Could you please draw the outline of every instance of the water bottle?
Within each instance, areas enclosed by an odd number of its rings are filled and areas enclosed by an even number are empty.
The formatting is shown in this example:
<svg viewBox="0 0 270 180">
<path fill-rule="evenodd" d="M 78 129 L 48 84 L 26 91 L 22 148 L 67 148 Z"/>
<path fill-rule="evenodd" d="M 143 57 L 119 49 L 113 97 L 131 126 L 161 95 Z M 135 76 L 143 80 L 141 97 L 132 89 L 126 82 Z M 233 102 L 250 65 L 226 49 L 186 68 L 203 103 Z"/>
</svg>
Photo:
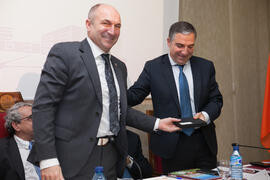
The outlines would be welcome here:
<svg viewBox="0 0 270 180">
<path fill-rule="evenodd" d="M 103 173 L 104 170 L 102 166 L 97 166 L 95 169 L 95 173 L 92 179 L 93 180 L 106 180 L 106 179 Z"/>
<path fill-rule="evenodd" d="M 242 180 L 243 176 L 242 162 L 242 158 L 239 152 L 239 146 L 234 144 L 233 147 L 233 152 L 230 158 L 230 164 L 231 174 L 231 178 L 234 180 Z"/>
</svg>

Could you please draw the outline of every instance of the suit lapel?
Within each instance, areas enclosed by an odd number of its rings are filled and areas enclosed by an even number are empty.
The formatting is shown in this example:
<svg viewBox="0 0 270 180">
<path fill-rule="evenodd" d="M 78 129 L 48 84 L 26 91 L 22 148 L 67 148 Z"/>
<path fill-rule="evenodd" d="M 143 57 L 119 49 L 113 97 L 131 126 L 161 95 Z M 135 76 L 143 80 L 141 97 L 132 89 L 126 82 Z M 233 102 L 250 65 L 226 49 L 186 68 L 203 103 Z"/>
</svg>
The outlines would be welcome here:
<svg viewBox="0 0 270 180">
<path fill-rule="evenodd" d="M 160 69 L 162 69 L 163 75 L 166 79 L 167 85 L 170 92 L 173 100 L 176 105 L 179 112 L 181 115 L 180 105 L 180 101 L 179 101 L 177 88 L 176 86 L 174 77 L 171 64 L 170 63 L 168 55 L 162 59 L 162 63 Z"/>
<path fill-rule="evenodd" d="M 11 165 L 15 168 L 13 169 L 16 170 L 20 177 L 20 179 L 25 179 L 24 169 L 23 165 L 19 151 L 17 144 L 14 139 L 15 138 L 11 137 L 9 142 L 8 149 L 9 154 L 10 152 L 9 156 L 12 163 Z"/>
<path fill-rule="evenodd" d="M 197 65 L 196 60 L 194 57 L 191 57 L 190 61 L 191 65 L 193 79 L 194 91 L 194 99 L 195 107 L 195 111 L 198 112 L 199 100 L 201 89 L 201 80 L 200 67 Z"/>
<path fill-rule="evenodd" d="M 123 96 L 127 93 L 124 91 L 128 90 L 126 88 L 125 81 L 127 80 L 123 79 L 122 71 L 119 66 L 117 61 L 115 60 L 113 56 L 111 56 L 112 58 L 111 57 L 111 62 L 115 72 L 119 87 L 120 91 L 120 106 L 121 104 L 120 108 L 121 110 L 121 107 L 125 107 L 127 105 L 122 103 L 126 102 L 122 100 L 127 99 Z"/>
<path fill-rule="evenodd" d="M 81 56 L 88 72 L 89 76 L 91 80 L 98 98 L 99 101 L 102 105 L 102 94 L 100 81 L 96 64 L 94 57 L 92 53 L 92 51 L 87 41 L 87 39 L 81 42 L 80 52 L 81 50 Z"/>
</svg>

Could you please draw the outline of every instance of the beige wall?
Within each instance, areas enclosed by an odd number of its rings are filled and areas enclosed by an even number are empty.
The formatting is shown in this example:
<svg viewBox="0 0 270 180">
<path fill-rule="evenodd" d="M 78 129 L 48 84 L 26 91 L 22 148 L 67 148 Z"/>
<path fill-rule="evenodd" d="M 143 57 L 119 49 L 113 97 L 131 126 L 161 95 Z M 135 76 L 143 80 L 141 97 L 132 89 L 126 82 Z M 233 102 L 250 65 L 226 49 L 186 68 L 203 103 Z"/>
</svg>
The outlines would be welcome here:
<svg viewBox="0 0 270 180">
<path fill-rule="evenodd" d="M 210 59 L 215 63 L 216 71 L 216 78 L 219 83 L 220 89 L 224 97 L 224 105 L 221 116 L 216 120 L 216 129 L 218 138 L 219 152 L 218 157 L 224 159 L 228 159 L 232 151 L 231 143 L 236 142 L 249 145 L 260 146 L 260 134 L 261 116 L 263 104 L 265 80 L 267 62 L 270 48 L 270 17 L 269 13 L 270 7 L 268 0 L 198 0 L 194 1 L 188 0 L 180 0 L 180 9 L 179 16 L 180 20 L 190 21 L 197 29 L 198 33 L 195 56 L 196 55 Z M 242 154 L 245 162 L 265 159 L 270 157 L 265 151 L 245 148 L 240 148 Z"/>
</svg>

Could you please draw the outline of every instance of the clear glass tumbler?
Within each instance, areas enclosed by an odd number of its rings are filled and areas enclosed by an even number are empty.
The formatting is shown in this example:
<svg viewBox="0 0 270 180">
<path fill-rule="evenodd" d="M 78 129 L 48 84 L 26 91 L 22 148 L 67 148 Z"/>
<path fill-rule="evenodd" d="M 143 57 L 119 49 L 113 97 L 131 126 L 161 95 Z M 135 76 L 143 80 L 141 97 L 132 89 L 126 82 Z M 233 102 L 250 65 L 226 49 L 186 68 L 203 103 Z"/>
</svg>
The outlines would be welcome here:
<svg viewBox="0 0 270 180">
<path fill-rule="evenodd" d="M 230 162 L 227 160 L 219 160 L 217 163 L 217 169 L 220 177 L 224 180 L 230 179 L 229 178 L 230 166 Z"/>
</svg>

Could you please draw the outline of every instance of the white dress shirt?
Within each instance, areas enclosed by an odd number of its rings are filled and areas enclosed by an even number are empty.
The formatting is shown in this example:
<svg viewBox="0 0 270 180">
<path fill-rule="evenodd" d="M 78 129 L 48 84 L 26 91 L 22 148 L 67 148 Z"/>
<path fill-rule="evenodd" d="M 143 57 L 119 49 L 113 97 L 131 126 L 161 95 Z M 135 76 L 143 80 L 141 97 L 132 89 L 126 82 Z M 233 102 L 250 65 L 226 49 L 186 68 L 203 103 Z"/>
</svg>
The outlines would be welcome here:
<svg viewBox="0 0 270 180">
<path fill-rule="evenodd" d="M 25 175 L 25 179 L 28 180 L 39 180 L 39 177 L 33 164 L 27 161 L 27 159 L 29 155 L 30 151 L 29 146 L 30 142 L 22 139 L 15 135 L 14 134 L 14 138 L 17 144 L 22 161 L 24 169 Z"/>
<path fill-rule="evenodd" d="M 102 107 L 103 109 L 100 123 L 97 135 L 97 137 L 100 137 L 108 135 L 113 135 L 113 134 L 110 130 L 109 111 L 110 99 L 109 95 L 109 91 L 105 75 L 105 61 L 101 56 L 104 52 L 99 47 L 95 45 L 89 37 L 87 37 L 87 40 L 91 48 L 97 67 L 101 85 L 102 95 Z M 120 91 L 118 82 L 115 73 L 114 69 L 111 63 L 111 61 L 109 61 L 113 73 L 115 85 L 117 93 L 118 105 L 118 120 L 120 116 Z M 109 59 L 111 59 L 111 55 L 109 55 Z"/>
<path fill-rule="evenodd" d="M 192 111 L 193 116 L 197 113 L 195 109 L 194 94 L 194 87 L 192 71 L 190 61 L 188 60 L 186 64 L 185 64 L 183 68 L 183 72 L 185 75 L 188 82 L 190 98 L 190 100 Z M 170 63 L 172 66 L 173 75 L 174 75 L 175 82 L 177 89 L 178 98 L 180 99 L 179 83 L 179 73 L 180 71 L 177 63 L 172 59 L 170 55 L 168 55 L 169 57 Z M 203 114 L 208 125 L 210 123 L 210 119 L 208 114 L 204 111 L 202 111 Z"/>
<path fill-rule="evenodd" d="M 95 59 L 100 79 L 101 82 L 102 96 L 103 110 L 101 118 L 100 125 L 98 130 L 97 137 L 100 137 L 108 135 L 113 135 L 113 133 L 108 129 L 110 129 L 109 118 L 109 105 L 110 103 L 109 94 L 107 82 L 105 76 L 105 62 L 101 56 L 104 53 L 99 47 L 95 45 L 89 37 L 87 37 L 88 42 L 91 48 L 93 55 Z M 117 92 L 118 100 L 118 115 L 120 119 L 120 91 L 118 82 L 115 73 L 115 72 L 110 60 L 110 64 L 113 72 L 115 84 Z M 154 126 L 154 130 L 157 130 L 158 128 L 159 123 L 160 119 L 158 117 L 157 119 Z M 112 55 L 108 56 L 111 57 L 111 56 Z"/>
</svg>

